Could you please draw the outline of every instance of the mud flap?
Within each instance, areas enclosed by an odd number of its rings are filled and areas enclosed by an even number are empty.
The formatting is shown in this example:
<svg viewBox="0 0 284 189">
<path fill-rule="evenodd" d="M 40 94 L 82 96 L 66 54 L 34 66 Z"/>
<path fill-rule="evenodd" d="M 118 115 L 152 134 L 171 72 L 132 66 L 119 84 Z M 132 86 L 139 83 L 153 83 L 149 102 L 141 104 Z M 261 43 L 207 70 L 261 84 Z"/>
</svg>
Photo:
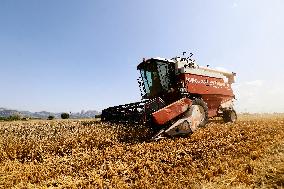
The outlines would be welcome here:
<svg viewBox="0 0 284 189">
<path fill-rule="evenodd" d="M 206 112 L 203 106 L 202 106 L 198 104 L 195 104 L 191 106 L 190 107 L 184 114 L 182 118 L 178 120 L 168 128 L 167 129 L 163 129 L 152 138 L 152 140 L 157 140 L 165 137 L 166 136 L 186 135 L 192 133 L 200 127 L 206 118 Z"/>
<path fill-rule="evenodd" d="M 192 104 L 192 102 L 190 99 L 186 98 L 183 98 L 179 100 L 157 111 L 152 114 L 153 120 L 155 124 L 159 125 L 163 125 L 172 120 L 178 116 L 186 112 Z"/>
</svg>

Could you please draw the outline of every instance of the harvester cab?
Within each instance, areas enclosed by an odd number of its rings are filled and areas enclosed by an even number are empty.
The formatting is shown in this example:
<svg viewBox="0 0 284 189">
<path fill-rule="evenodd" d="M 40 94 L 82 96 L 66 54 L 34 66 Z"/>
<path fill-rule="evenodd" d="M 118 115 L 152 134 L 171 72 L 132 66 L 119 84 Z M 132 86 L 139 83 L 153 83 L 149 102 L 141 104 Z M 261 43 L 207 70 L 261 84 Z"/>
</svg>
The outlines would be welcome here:
<svg viewBox="0 0 284 189">
<path fill-rule="evenodd" d="M 141 124 L 146 125 L 153 129 L 156 133 L 152 139 L 158 139 L 166 136 L 183 135 L 191 133 L 197 129 L 206 125 L 208 118 L 222 116 L 225 122 L 235 122 L 238 117 L 233 107 L 233 101 L 235 97 L 232 90 L 231 85 L 234 81 L 235 73 L 231 72 L 224 72 L 204 67 L 198 66 L 195 61 L 190 57 L 184 58 L 177 57 L 170 59 L 158 58 L 144 59 L 137 67 L 141 75 L 138 79 L 142 97 L 142 101 L 108 108 L 102 111 L 101 120 L 116 123 L 127 123 L 130 127 L 134 124 Z"/>
<path fill-rule="evenodd" d="M 141 75 L 139 84 L 140 84 L 141 95 L 143 99 L 151 99 L 164 96 L 172 90 L 175 83 L 175 66 L 173 62 L 168 62 L 168 61 L 156 58 L 157 59 L 153 59 L 145 60 L 137 66 L 137 68 L 140 72 Z"/>
</svg>

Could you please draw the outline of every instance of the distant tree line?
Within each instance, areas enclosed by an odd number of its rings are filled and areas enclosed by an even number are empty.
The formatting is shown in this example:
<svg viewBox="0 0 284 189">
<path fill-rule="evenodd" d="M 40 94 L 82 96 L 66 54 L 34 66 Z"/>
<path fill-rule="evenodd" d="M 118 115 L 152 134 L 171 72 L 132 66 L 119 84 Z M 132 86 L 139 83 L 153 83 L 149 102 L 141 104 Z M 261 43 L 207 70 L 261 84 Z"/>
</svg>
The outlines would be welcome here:
<svg viewBox="0 0 284 189">
<path fill-rule="evenodd" d="M 50 117 L 49 115 L 47 119 L 50 120 L 52 120 L 56 117 L 52 115 L 50 115 Z"/>
<path fill-rule="evenodd" d="M 71 114 L 66 113 L 62 113 L 61 116 L 62 119 L 69 119 L 70 115 Z"/>
<path fill-rule="evenodd" d="M 7 117 L 0 116 L 0 121 L 11 121 L 24 120 L 26 121 L 32 119 L 45 119 L 43 118 L 37 118 L 27 117 L 23 117 L 23 115 L 17 114 L 13 114 L 15 115 L 11 115 Z M 68 119 L 70 118 L 70 114 L 68 113 L 61 113 L 61 116 L 60 114 L 61 119 Z M 53 115 L 49 115 L 47 118 L 47 120 L 54 120 L 56 117 Z M 95 118 L 100 118 L 100 115 L 96 115 Z"/>
<path fill-rule="evenodd" d="M 0 117 L 0 121 L 13 121 L 22 120 L 23 119 L 21 115 L 15 114 L 16 115 L 11 115 L 7 117 Z"/>
</svg>

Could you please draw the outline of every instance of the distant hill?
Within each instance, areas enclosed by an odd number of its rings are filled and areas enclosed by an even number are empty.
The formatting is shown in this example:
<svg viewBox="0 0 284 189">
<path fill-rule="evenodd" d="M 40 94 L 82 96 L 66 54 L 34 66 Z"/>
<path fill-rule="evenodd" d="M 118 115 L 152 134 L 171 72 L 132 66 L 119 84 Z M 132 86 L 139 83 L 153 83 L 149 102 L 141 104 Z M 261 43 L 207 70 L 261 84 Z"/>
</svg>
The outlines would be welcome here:
<svg viewBox="0 0 284 189">
<path fill-rule="evenodd" d="M 14 115 L 20 115 L 24 117 L 40 118 L 44 119 L 51 115 L 55 116 L 55 118 L 60 118 L 60 116 L 62 112 L 58 113 L 43 111 L 38 112 L 22 111 L 8 109 L 4 108 L 0 108 L 0 117 L 8 117 Z M 70 118 L 94 118 L 95 116 L 100 114 L 101 113 L 95 110 L 89 110 L 87 111 L 80 111 L 82 112 L 71 113 Z"/>
</svg>

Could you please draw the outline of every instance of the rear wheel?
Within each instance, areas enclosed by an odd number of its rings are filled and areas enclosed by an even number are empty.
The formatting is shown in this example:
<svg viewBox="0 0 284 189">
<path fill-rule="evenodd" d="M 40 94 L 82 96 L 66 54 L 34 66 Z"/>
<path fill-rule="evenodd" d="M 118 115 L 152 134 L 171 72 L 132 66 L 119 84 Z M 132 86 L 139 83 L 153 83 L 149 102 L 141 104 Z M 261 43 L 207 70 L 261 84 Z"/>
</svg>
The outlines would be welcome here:
<svg viewBox="0 0 284 189">
<path fill-rule="evenodd" d="M 224 122 L 228 123 L 229 122 L 233 123 L 237 121 L 237 115 L 235 110 L 225 110 L 223 113 L 223 118 Z"/>
</svg>

